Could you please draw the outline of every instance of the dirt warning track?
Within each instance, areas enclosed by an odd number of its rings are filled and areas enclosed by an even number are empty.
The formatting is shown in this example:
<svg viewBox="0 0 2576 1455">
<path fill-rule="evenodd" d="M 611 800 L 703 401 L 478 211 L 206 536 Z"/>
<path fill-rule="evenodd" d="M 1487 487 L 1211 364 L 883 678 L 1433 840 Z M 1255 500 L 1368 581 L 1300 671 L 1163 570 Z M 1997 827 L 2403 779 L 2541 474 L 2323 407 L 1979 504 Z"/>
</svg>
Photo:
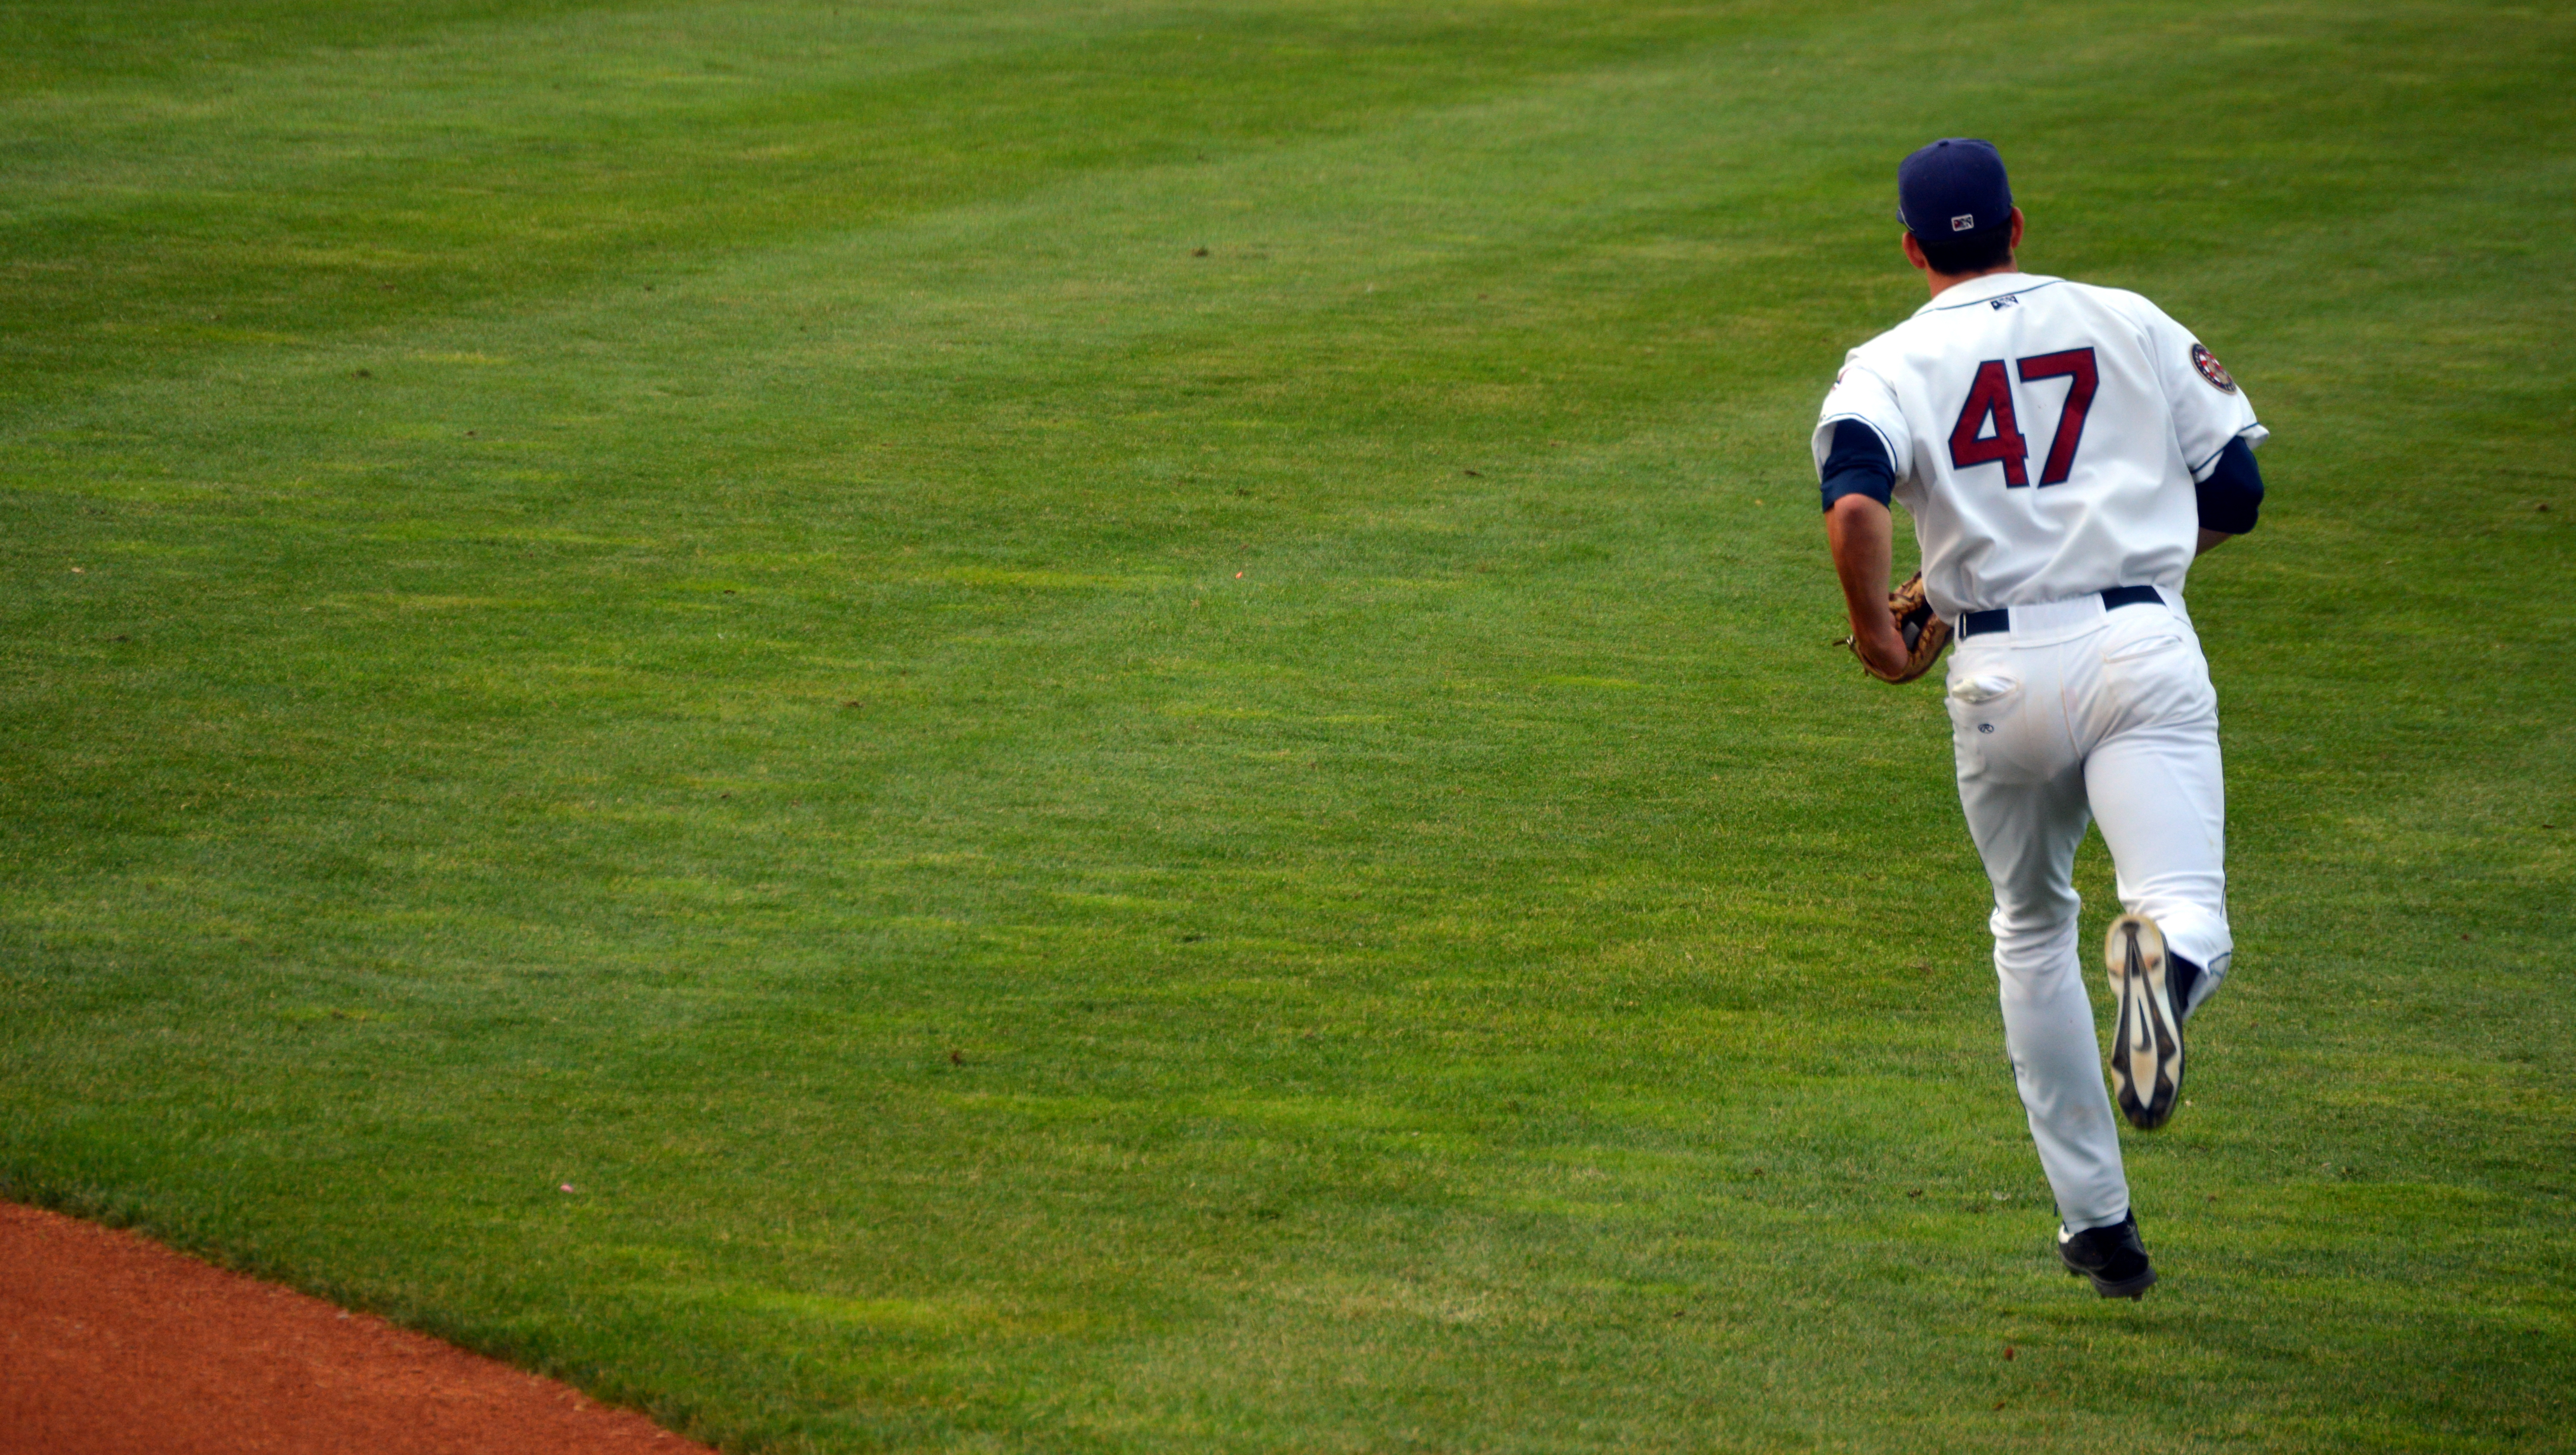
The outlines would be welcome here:
<svg viewBox="0 0 2576 1455">
<path fill-rule="evenodd" d="M 660 1429 L 636 1413 L 599 1406 L 567 1387 L 363 1315 L 178 1254 L 140 1237 L 23 1206 L 0 1202 L 0 1455 L 306 1455 L 611 1455 L 703 1453 L 708 1448 Z"/>
</svg>

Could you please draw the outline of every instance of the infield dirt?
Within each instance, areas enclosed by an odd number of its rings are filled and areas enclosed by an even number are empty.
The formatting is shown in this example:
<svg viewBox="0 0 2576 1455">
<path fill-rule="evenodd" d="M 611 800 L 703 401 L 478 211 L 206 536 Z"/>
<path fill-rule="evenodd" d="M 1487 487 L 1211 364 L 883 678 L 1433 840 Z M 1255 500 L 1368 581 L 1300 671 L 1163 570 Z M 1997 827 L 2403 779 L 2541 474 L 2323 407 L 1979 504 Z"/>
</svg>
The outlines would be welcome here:
<svg viewBox="0 0 2576 1455">
<path fill-rule="evenodd" d="M 384 1321 L 187 1257 L 135 1235 L 23 1206 L 0 1203 L 0 1453 L 54 1455 L 300 1455 L 304 1452 L 372 1452 L 376 1455 L 572 1455 L 676 1454 L 708 1448 L 658 1428 L 639 1414 L 598 1405 L 559 1382 L 533 1376 Z"/>
</svg>

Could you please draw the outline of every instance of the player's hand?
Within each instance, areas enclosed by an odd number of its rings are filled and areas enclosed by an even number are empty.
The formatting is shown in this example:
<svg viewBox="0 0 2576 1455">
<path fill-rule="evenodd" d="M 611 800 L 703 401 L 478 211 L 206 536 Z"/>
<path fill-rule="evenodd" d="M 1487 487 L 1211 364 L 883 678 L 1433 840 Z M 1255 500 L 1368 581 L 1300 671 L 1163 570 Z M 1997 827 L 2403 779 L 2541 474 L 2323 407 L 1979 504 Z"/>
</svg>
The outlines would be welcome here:
<svg viewBox="0 0 2576 1455">
<path fill-rule="evenodd" d="M 1911 655 L 1891 613 L 1878 613 L 1865 625 L 1855 622 L 1856 630 L 1852 646 L 1866 668 L 1875 675 L 1888 680 L 1902 679 L 1907 675 Z"/>
</svg>

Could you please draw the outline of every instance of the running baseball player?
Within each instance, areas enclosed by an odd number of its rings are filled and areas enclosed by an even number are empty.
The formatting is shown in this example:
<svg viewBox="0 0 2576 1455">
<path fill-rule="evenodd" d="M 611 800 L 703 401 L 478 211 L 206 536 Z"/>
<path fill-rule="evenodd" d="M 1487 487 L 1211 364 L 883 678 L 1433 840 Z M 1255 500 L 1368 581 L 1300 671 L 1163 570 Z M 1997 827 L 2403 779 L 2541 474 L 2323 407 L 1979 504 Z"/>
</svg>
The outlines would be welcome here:
<svg viewBox="0 0 2576 1455">
<path fill-rule="evenodd" d="M 1910 154 L 1898 170 L 1902 247 L 1932 296 L 1909 320 L 1849 352 L 1812 436 L 1829 542 L 1863 667 L 1889 682 L 1921 676 L 1956 635 L 1946 680 L 1961 806 L 1995 893 L 1990 921 L 2007 1045 L 2022 1103 L 2061 1218 L 2059 1256 L 2103 1296 L 2139 1298 L 2156 1279 L 2136 1224 L 2079 959 L 2073 856 L 2089 824 L 2098 821 L 2115 864 L 2123 913 L 2110 926 L 2106 963 L 2118 1010 L 2110 1073 L 2119 1107 L 2136 1128 L 2158 1128 L 2174 1112 L 2186 1067 L 2184 1026 L 2227 974 L 2233 946 L 2225 909 L 2223 785 L 2214 689 L 2182 593 L 2193 558 L 2254 526 L 2263 490 L 2251 449 L 2267 436 L 2235 380 L 2192 335 L 2141 295 L 2019 271 L 2023 225 L 1998 151 L 1985 141 L 1947 138 Z M 1921 550 L 1920 582 L 1890 596 L 1891 498 L 1907 506 Z"/>
</svg>

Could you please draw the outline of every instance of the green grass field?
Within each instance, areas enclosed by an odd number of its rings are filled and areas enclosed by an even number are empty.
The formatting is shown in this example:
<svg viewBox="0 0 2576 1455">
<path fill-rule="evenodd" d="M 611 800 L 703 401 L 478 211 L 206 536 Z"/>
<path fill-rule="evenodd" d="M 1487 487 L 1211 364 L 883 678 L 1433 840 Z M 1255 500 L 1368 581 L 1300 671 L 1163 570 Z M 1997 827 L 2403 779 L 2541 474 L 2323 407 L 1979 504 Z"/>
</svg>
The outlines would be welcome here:
<svg viewBox="0 0 2576 1455">
<path fill-rule="evenodd" d="M 846 1451 L 2562 1450 L 2576 1448 L 2576 622 L 2563 605 L 2576 555 L 2576 11 L 2501 4 L 853 3 L 23 2 L 0 29 L 0 1192 L 118 1222 L 570 1379 L 732 1449 Z M 2053 1266 L 2051 1210 L 2004 1066 L 1978 870 L 1958 816 L 1937 690 L 1876 688 L 1842 656 L 1805 435 L 1842 353 L 1920 300 L 1891 221 L 1895 160 L 1938 134 L 1995 138 L 2031 219 L 2028 267 L 2143 290 L 2200 332 L 2272 425 L 2265 525 L 2191 578 L 2226 712 L 2238 970 L 2196 1029 L 2193 1107 L 2128 1154 L 2163 1284 L 2144 1304 L 2104 1304 Z M 2098 842 L 2081 865 L 2092 937 L 2113 907 Z"/>
</svg>

